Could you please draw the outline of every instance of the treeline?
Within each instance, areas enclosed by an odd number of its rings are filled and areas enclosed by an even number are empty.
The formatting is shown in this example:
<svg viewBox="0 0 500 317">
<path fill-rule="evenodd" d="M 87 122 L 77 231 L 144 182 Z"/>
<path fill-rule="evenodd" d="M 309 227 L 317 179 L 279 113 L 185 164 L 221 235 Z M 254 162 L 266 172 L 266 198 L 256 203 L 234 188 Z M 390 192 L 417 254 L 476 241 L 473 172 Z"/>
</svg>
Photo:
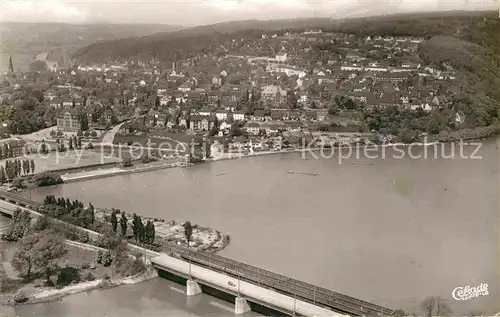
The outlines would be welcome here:
<svg viewBox="0 0 500 317">
<path fill-rule="evenodd" d="M 23 155 L 22 151 L 23 147 L 21 146 L 15 146 L 12 144 L 4 143 L 3 146 L 0 146 L 0 158 L 2 159 L 9 158 L 13 158 L 17 156 Z"/>
<path fill-rule="evenodd" d="M 35 170 L 35 164 L 34 160 L 29 160 L 14 160 L 13 161 L 9 160 L 5 162 L 5 167 L 0 165 L 0 185 L 19 176 L 24 175 L 34 174 Z"/>
<path fill-rule="evenodd" d="M 112 209 L 110 217 L 104 217 L 104 222 L 96 219 L 96 211 L 91 202 L 86 209 L 82 202 L 78 200 L 72 201 L 66 198 L 56 198 L 53 194 L 45 197 L 41 210 L 44 214 L 68 223 L 98 232 L 106 235 L 105 240 L 114 240 L 112 241 L 104 241 L 99 246 L 113 249 L 118 240 L 119 242 L 120 236 L 127 238 L 129 227 L 132 231 L 134 240 L 138 243 L 152 245 L 155 239 L 155 227 L 152 221 L 148 220 L 145 225 L 140 216 L 134 214 L 131 226 L 126 214 L 118 209 Z"/>
<path fill-rule="evenodd" d="M 88 229 L 94 229 L 95 217 L 95 210 L 93 205 L 89 204 L 88 208 L 85 208 L 83 203 L 78 200 L 70 201 L 72 200 L 61 198 L 57 198 L 53 195 L 48 195 L 44 200 L 43 206 L 41 207 L 41 211 L 51 217 Z"/>
</svg>

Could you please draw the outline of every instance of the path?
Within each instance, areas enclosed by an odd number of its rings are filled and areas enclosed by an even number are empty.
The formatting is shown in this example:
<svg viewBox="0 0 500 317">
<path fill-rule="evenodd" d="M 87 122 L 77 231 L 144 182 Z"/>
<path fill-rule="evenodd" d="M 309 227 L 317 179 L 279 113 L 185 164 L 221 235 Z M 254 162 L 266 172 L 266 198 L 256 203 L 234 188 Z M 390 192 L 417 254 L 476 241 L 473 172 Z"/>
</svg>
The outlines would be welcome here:
<svg viewBox="0 0 500 317">
<path fill-rule="evenodd" d="M 126 123 L 127 122 L 122 122 L 114 127 L 110 130 L 105 133 L 102 140 L 101 144 L 104 145 L 112 145 L 113 143 L 114 138 L 117 132 L 118 132 L 122 125 Z"/>
</svg>

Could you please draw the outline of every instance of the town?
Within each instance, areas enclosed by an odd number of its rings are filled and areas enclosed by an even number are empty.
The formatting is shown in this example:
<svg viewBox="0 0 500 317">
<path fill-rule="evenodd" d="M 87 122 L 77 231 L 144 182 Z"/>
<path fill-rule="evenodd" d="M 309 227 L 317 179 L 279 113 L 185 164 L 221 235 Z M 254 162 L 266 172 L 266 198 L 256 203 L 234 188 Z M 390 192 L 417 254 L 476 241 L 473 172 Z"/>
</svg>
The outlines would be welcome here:
<svg viewBox="0 0 500 317">
<path fill-rule="evenodd" d="M 95 65 L 73 65 L 68 69 L 59 68 L 57 63 L 39 60 L 31 65 L 36 71 L 16 73 L 11 59 L 10 72 L 5 75 L 0 101 L 4 106 L 0 115 L 4 135 L 31 133 L 43 128 L 55 126 L 51 135 L 59 138 L 70 132 L 89 137 L 123 122 L 114 143 L 127 142 L 127 137 L 145 135 L 170 138 L 181 141 L 189 140 L 195 135 L 208 138 L 217 151 L 226 152 L 246 150 L 254 152 L 280 149 L 284 144 L 288 147 L 297 147 L 316 136 L 330 140 L 349 142 L 362 136 L 374 142 L 417 142 L 424 134 L 438 135 L 447 129 L 468 127 L 461 102 L 455 98 L 457 88 L 454 83 L 460 75 L 449 65 L 437 67 L 419 57 L 419 46 L 424 38 L 367 36 L 327 32 L 317 28 L 301 32 L 285 31 L 274 33 L 263 33 L 258 39 L 234 38 L 210 54 L 201 52 L 195 56 L 166 64 L 154 59 L 149 61 L 132 60 Z M 405 117 L 399 123 L 390 117 Z"/>
</svg>

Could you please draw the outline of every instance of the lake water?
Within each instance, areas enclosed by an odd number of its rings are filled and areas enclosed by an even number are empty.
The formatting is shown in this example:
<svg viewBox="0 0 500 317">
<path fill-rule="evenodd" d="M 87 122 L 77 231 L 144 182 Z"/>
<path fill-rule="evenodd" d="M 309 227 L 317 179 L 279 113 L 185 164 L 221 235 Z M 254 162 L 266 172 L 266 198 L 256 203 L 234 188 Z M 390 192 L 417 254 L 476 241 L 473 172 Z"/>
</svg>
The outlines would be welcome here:
<svg viewBox="0 0 500 317">
<path fill-rule="evenodd" d="M 395 152 L 387 149 L 385 159 L 352 158 L 339 164 L 336 156 L 330 159 L 315 159 L 309 154 L 305 160 L 301 154 L 286 154 L 211 163 L 184 169 L 174 169 L 113 177 L 35 190 L 32 197 L 41 200 L 47 193 L 91 202 L 96 206 L 113 207 L 147 216 L 176 220 L 189 220 L 194 223 L 214 227 L 231 236 L 231 245 L 220 254 L 228 257 L 395 309 L 400 308 L 420 314 L 418 304 L 428 296 L 442 296 L 457 315 L 476 311 L 489 314 L 500 312 L 499 195 L 499 152 L 496 142 L 487 142 L 476 155 L 483 159 L 443 158 L 440 149 L 427 148 L 428 159 L 394 158 Z M 452 298 L 453 289 L 460 286 L 476 286 L 482 283 L 489 284 L 489 295 L 465 301 L 457 301 Z M 470 156 L 476 148 L 466 145 L 461 156 Z M 413 154 L 424 154 L 422 148 L 412 148 Z M 78 312 L 68 303 L 66 313 Z M 315 176 L 304 176 L 287 172 L 319 174 Z M 448 156 L 451 150 L 449 145 L 443 152 Z M 459 157 L 459 148 L 454 153 Z"/>
</svg>

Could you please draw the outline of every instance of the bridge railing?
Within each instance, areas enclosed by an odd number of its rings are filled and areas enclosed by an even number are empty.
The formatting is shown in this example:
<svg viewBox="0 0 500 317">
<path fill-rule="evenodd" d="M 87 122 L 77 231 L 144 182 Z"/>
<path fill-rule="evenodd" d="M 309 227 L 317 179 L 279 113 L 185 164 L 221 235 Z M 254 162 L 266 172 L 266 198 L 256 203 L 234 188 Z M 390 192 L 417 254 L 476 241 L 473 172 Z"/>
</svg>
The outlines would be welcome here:
<svg viewBox="0 0 500 317">
<path fill-rule="evenodd" d="M 367 315 L 392 315 L 394 311 L 384 307 L 341 294 L 275 273 L 243 263 L 232 260 L 213 254 L 197 251 L 174 245 L 168 245 L 170 252 L 179 254 L 186 258 L 191 259 L 212 268 L 218 269 L 227 273 L 244 278 L 250 279 L 259 285 L 265 285 L 292 294 L 302 297 L 315 304 L 321 304 L 346 311 L 352 314 Z"/>
</svg>

